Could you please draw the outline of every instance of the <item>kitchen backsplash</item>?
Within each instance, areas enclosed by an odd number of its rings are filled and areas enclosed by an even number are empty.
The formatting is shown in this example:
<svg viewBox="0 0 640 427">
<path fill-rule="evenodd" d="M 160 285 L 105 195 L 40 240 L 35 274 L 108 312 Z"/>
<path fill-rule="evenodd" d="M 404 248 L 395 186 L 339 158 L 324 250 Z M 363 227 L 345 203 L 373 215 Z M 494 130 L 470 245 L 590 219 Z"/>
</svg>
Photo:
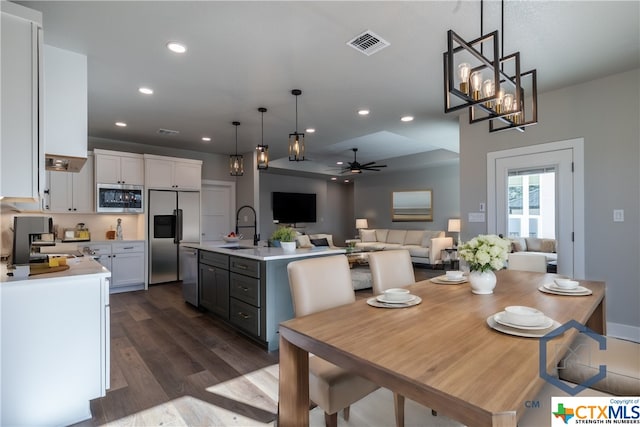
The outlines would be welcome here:
<svg viewBox="0 0 640 427">
<path fill-rule="evenodd" d="M 57 226 L 61 237 L 64 229 L 74 229 L 78 223 L 84 223 L 91 234 L 91 241 L 102 241 L 107 240 L 106 236 L 106 232 L 110 230 L 116 230 L 117 219 L 122 218 L 123 240 L 144 240 L 145 236 L 145 222 L 144 215 L 120 214 L 34 214 L 20 214 L 8 209 L 3 208 L 1 214 L 0 222 L 1 238 L 0 255 L 4 256 L 9 255 L 12 249 L 13 235 L 12 230 L 14 216 L 47 216 L 52 217 L 54 226 Z"/>
</svg>

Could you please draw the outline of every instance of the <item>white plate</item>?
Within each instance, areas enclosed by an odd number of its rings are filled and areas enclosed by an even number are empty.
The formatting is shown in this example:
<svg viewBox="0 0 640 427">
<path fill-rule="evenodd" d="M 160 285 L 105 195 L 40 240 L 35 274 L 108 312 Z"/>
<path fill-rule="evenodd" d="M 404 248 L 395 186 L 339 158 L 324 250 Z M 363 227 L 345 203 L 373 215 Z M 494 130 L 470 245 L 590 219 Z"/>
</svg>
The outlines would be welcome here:
<svg viewBox="0 0 640 427">
<path fill-rule="evenodd" d="M 554 320 L 552 326 L 546 329 L 538 330 L 525 330 L 513 328 L 499 324 L 494 318 L 493 314 L 486 319 L 487 323 L 491 328 L 503 333 L 516 336 L 531 338 L 539 338 L 544 336 L 550 332 L 561 326 L 561 324 Z"/>
<path fill-rule="evenodd" d="M 406 304 L 411 302 L 417 298 L 415 295 L 413 295 L 409 294 L 409 295 L 406 299 L 402 300 L 390 300 L 384 297 L 384 295 L 379 295 L 376 297 L 377 301 L 384 303 L 391 304 Z"/>
<path fill-rule="evenodd" d="M 422 300 L 420 297 L 415 296 L 415 298 L 408 302 L 402 303 L 386 303 L 378 301 L 376 297 L 372 297 L 367 299 L 367 304 L 374 307 L 385 308 L 402 308 L 411 307 L 420 304 Z"/>
<path fill-rule="evenodd" d="M 555 295 L 568 296 L 585 296 L 592 295 L 592 291 L 586 288 L 585 287 L 583 292 L 578 293 L 574 292 L 570 292 L 558 291 L 550 289 L 544 286 L 540 286 L 538 289 L 542 292 Z"/>
<path fill-rule="evenodd" d="M 545 283 L 543 286 L 548 289 L 555 292 L 560 292 L 566 294 L 577 294 L 582 293 L 586 291 L 590 291 L 588 289 L 581 286 L 576 287 L 578 288 L 570 289 L 562 288 L 558 286 L 554 283 Z"/>
<path fill-rule="evenodd" d="M 442 275 L 431 279 L 432 283 L 447 284 L 459 284 L 463 283 L 467 281 L 467 280 L 466 276 L 461 279 L 454 280 L 450 280 L 446 278 L 446 275 Z"/>
<path fill-rule="evenodd" d="M 494 315 L 494 320 L 501 325 L 506 326 L 513 328 L 525 330 L 537 330 L 546 329 L 552 326 L 553 320 L 545 316 L 544 323 L 538 326 L 524 326 L 511 323 L 504 320 L 504 316 L 505 312 L 503 311 Z"/>
</svg>

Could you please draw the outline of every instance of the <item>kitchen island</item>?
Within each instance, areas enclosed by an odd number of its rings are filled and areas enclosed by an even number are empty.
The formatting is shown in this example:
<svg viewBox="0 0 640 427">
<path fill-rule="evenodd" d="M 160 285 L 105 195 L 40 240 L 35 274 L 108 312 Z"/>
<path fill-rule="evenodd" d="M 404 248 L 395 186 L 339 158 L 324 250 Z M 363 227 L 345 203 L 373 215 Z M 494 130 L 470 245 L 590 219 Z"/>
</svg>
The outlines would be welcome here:
<svg viewBox="0 0 640 427">
<path fill-rule="evenodd" d="M 104 395 L 109 387 L 110 322 L 109 303 L 109 271 L 89 257 L 67 258 L 68 270 L 17 278 L 6 275 L 9 271 L 5 264 L 0 267 L 1 357 L 1 388 L 0 425 L 69 425 L 90 418 L 90 400 Z"/>
<path fill-rule="evenodd" d="M 291 319 L 294 315 L 289 286 L 287 270 L 288 263 L 303 258 L 344 254 L 346 249 L 334 248 L 297 249 L 292 253 L 285 253 L 282 248 L 268 247 L 257 247 L 239 244 L 183 244 L 183 246 L 198 250 L 198 306 L 209 311 L 226 322 L 232 327 L 255 340 L 269 351 L 277 350 L 279 345 L 278 329 L 280 322 Z"/>
</svg>

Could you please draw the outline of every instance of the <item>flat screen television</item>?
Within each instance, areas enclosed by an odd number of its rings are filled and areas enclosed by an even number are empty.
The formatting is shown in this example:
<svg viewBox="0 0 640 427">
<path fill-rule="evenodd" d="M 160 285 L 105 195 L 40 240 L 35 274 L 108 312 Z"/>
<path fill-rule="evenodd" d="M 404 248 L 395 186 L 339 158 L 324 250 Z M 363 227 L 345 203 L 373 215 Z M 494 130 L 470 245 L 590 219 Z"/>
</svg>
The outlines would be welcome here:
<svg viewBox="0 0 640 427">
<path fill-rule="evenodd" d="M 316 223 L 316 194 L 302 193 L 276 192 L 272 192 L 272 199 L 273 219 L 283 223 Z"/>
</svg>

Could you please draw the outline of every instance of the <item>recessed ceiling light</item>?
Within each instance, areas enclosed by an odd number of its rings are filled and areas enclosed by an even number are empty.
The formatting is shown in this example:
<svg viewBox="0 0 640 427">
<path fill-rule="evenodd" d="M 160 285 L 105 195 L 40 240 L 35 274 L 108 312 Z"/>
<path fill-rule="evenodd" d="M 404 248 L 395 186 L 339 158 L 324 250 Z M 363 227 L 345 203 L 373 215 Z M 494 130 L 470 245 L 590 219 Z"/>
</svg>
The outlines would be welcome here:
<svg viewBox="0 0 640 427">
<path fill-rule="evenodd" d="M 122 122 L 118 121 L 120 122 L 115 122 L 115 125 L 119 127 L 125 127 L 128 125 L 124 122 Z"/>
<path fill-rule="evenodd" d="M 344 181 L 345 183 L 349 183 L 351 181 L 349 179 L 345 179 Z"/>
<path fill-rule="evenodd" d="M 338 179 L 335 177 L 331 177 L 332 182 L 333 181 L 336 181 Z"/>
<path fill-rule="evenodd" d="M 342 165 L 345 163 L 341 161 L 337 161 L 336 164 L 338 165 Z"/>
<path fill-rule="evenodd" d="M 358 114 L 362 116 L 364 116 L 369 115 L 370 111 L 367 109 L 360 109 L 359 111 L 358 109 Z"/>
<path fill-rule="evenodd" d="M 202 137 L 202 141 L 209 142 L 211 141 L 211 138 L 209 137 Z"/>
<path fill-rule="evenodd" d="M 402 118 L 401 116 L 401 121 L 405 122 L 409 122 L 414 120 L 414 117 L 412 116 L 403 116 Z"/>
<path fill-rule="evenodd" d="M 141 87 L 137 90 L 141 93 L 146 95 L 150 95 L 154 93 L 155 92 L 151 89 L 147 87 Z"/>
<path fill-rule="evenodd" d="M 307 128 L 306 131 L 308 133 L 314 133 L 317 131 L 313 128 Z"/>
<path fill-rule="evenodd" d="M 178 53 L 185 53 L 187 49 L 186 50 L 186 46 L 176 42 L 170 42 L 167 44 L 167 48 L 173 52 Z"/>
</svg>

